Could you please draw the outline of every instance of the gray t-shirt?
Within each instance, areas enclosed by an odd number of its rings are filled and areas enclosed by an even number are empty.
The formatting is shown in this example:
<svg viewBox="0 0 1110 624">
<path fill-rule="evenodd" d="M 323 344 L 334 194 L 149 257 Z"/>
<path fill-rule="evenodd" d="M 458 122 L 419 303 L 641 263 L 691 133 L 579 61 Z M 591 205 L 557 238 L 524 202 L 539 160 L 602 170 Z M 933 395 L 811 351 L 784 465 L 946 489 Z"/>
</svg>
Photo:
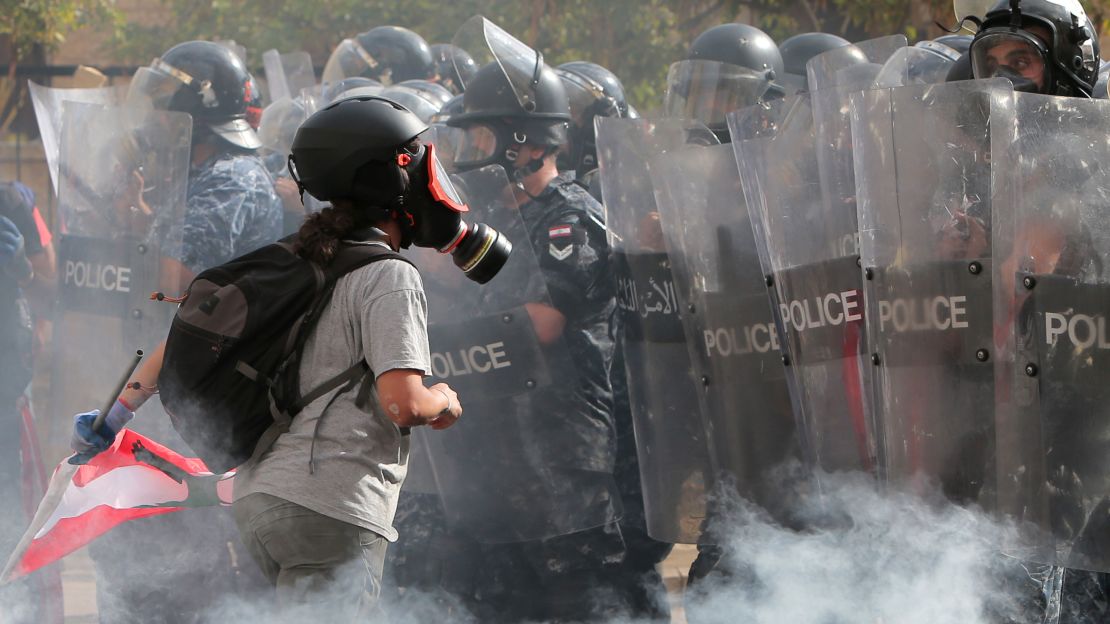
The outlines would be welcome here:
<svg viewBox="0 0 1110 624">
<path fill-rule="evenodd" d="M 376 532 L 391 541 L 398 539 L 393 524 L 399 491 L 406 476 L 410 441 L 382 412 L 373 398 L 363 410 L 355 406 L 357 389 L 339 395 L 321 418 L 321 412 L 338 391 L 330 393 L 308 405 L 257 463 L 241 467 L 236 478 L 235 499 L 258 491 L 280 497 L 322 514 Z M 431 367 L 426 323 L 427 305 L 419 273 L 411 265 L 396 259 L 385 259 L 357 270 L 338 280 L 332 300 L 306 344 L 301 363 L 301 391 L 306 392 L 365 358 L 376 376 L 393 369 L 415 369 L 427 375 Z M 310 473 L 310 457 L 315 465 Z"/>
</svg>

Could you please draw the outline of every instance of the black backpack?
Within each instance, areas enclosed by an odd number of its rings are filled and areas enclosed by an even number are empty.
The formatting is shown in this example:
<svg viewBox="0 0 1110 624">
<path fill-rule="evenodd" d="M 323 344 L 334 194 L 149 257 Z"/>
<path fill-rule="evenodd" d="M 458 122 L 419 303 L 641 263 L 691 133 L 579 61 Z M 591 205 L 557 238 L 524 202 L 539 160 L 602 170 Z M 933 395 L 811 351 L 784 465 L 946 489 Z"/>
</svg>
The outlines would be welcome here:
<svg viewBox="0 0 1110 624">
<path fill-rule="evenodd" d="M 367 363 L 363 360 L 302 396 L 299 391 L 299 367 L 301 352 L 317 319 L 330 300 L 337 279 L 365 265 L 391 257 L 408 261 L 396 252 L 377 244 L 344 244 L 326 268 L 295 255 L 289 238 L 206 270 L 196 276 L 174 318 L 168 336 L 158 385 L 162 402 L 176 430 L 213 472 L 222 473 L 245 462 L 257 451 L 264 452 L 305 406 L 339 387 L 348 392 L 365 379 L 374 380 Z"/>
</svg>

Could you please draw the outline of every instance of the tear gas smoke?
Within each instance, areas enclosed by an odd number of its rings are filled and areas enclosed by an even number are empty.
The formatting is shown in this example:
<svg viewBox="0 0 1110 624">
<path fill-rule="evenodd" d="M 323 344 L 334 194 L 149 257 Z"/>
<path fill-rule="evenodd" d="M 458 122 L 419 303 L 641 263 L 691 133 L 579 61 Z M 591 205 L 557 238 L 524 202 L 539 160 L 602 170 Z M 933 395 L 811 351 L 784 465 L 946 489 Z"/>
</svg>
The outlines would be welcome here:
<svg viewBox="0 0 1110 624">
<path fill-rule="evenodd" d="M 774 515 L 741 499 L 717 500 L 726 557 L 712 576 L 687 590 L 685 604 L 688 621 L 699 624 L 764 623 L 824 624 L 855 623 L 936 623 L 1053 622 L 1053 608 L 1045 620 L 1045 591 L 1052 605 L 1062 580 L 1060 569 L 1022 563 L 1004 552 L 1017 539 L 1016 527 L 979 511 L 947 503 L 936 489 L 927 493 L 879 492 L 871 476 L 860 473 L 825 474 L 799 480 L 797 466 L 781 470 L 781 486 L 791 494 L 792 507 Z M 383 598 L 384 615 L 376 619 L 397 624 L 440 622 L 466 624 L 478 621 L 449 593 L 410 592 Z M 230 598 L 209 605 L 203 596 L 193 596 L 192 603 L 204 622 L 256 621 L 264 614 L 271 622 L 305 621 L 256 594 L 254 599 Z M 349 613 L 349 605 L 335 605 L 335 619 Z M 647 624 L 637 620 L 614 618 L 610 624 Z M 189 561 L 164 561 L 165 566 L 197 565 Z M 130 548 L 125 557 L 144 556 Z"/>
</svg>

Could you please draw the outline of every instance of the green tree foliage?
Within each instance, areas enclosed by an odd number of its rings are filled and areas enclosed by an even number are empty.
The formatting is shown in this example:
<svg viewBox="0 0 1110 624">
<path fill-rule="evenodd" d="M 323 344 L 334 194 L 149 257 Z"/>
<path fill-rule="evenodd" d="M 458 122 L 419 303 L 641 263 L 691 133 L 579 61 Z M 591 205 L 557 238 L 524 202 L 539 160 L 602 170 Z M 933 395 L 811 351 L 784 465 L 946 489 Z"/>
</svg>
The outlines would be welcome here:
<svg viewBox="0 0 1110 624">
<path fill-rule="evenodd" d="M 142 63 L 163 51 L 170 42 L 192 39 L 232 39 L 250 50 L 250 65 L 260 67 L 263 50 L 307 50 L 321 66 L 339 40 L 378 25 L 393 24 L 411 28 L 431 42 L 449 42 L 457 28 L 469 17 L 481 13 L 542 52 L 552 65 L 571 60 L 591 60 L 610 68 L 622 78 L 635 105 L 642 110 L 653 110 L 661 99 L 668 65 L 681 58 L 693 37 L 712 25 L 733 21 L 747 21 L 761 27 L 779 41 L 796 33 L 820 30 L 855 40 L 904 32 L 912 41 L 942 35 L 934 20 L 951 27 L 955 24 L 951 0 L 455 0 L 408 0 L 404 2 L 367 0 L 161 0 L 173 16 L 168 23 L 149 28 L 129 23 L 113 43 L 118 60 Z M 1110 17 L 1110 0 L 1092 0 L 1092 16 L 1103 21 Z"/>
<path fill-rule="evenodd" d="M 0 35 L 4 35 L 10 58 L 16 59 L 29 53 L 36 47 L 52 49 L 63 43 L 67 34 L 79 28 L 90 25 L 113 25 L 118 17 L 113 0 L 0 0 Z"/>
</svg>

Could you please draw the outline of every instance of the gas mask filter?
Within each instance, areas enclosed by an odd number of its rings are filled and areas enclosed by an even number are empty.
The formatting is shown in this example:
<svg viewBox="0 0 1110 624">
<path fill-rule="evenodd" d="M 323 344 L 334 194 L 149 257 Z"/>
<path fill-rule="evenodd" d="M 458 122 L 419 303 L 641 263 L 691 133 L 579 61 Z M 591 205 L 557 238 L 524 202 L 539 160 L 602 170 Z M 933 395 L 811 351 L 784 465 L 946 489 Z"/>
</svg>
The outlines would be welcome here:
<svg viewBox="0 0 1110 624">
<path fill-rule="evenodd" d="M 512 243 L 502 234 L 485 223 L 469 224 L 462 218 L 469 210 L 462 190 L 455 185 L 436 155 L 434 145 L 426 145 L 415 156 L 404 152 L 398 155 L 397 164 L 409 173 L 408 189 L 402 200 L 402 226 L 408 230 L 408 239 L 417 246 L 435 249 L 441 253 L 451 254 L 453 261 L 469 279 L 484 284 L 494 277 L 506 263 L 512 250 Z"/>
</svg>

